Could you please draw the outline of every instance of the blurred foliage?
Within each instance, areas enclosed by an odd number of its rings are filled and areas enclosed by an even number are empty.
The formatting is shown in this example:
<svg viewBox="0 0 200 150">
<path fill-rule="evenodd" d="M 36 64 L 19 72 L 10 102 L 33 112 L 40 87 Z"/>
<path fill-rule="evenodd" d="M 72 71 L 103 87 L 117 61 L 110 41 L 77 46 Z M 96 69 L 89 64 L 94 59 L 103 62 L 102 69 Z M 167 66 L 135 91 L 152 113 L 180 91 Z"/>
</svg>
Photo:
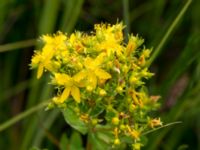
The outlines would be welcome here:
<svg viewBox="0 0 200 150">
<path fill-rule="evenodd" d="M 30 60 L 34 50 L 38 47 L 33 39 L 37 39 L 39 35 L 46 33 L 52 33 L 58 30 L 64 31 L 70 33 L 75 29 L 77 30 L 90 31 L 94 23 L 107 22 L 114 24 L 119 20 L 123 20 L 128 27 L 125 33 L 130 32 L 134 34 L 138 34 L 144 37 L 146 45 L 155 49 L 160 43 L 170 26 L 185 4 L 187 0 L 182 1 L 176 0 L 171 1 L 143 0 L 108 0 L 104 1 L 100 0 L 9 0 L 1 0 L 0 5 L 0 45 L 0 122 L 2 123 L 14 116 L 53 96 L 52 86 L 46 84 L 48 79 L 45 77 L 38 81 L 35 77 L 35 72 L 31 72 L 29 69 Z M 175 149 L 200 149 L 200 65 L 200 54 L 199 50 L 200 36 L 200 1 L 193 0 L 191 4 L 181 20 L 171 33 L 161 49 L 161 52 L 151 66 L 151 70 L 156 74 L 148 84 L 149 89 L 153 95 L 161 94 L 162 100 L 162 106 L 159 112 L 165 123 L 181 120 L 184 123 L 162 129 L 150 134 L 146 145 L 143 149 L 153 150 L 158 149 L 168 150 Z M 51 149 L 81 149 L 85 147 L 92 149 L 91 143 L 86 143 L 86 136 L 82 136 L 78 133 L 74 133 L 65 123 L 63 116 L 56 110 L 45 112 L 41 110 L 9 128 L 0 132 L 0 149 L 18 150 L 26 150 L 32 147 L 46 148 Z M 24 42 L 17 43 L 19 40 Z M 90 135 L 91 140 L 94 136 Z"/>
</svg>

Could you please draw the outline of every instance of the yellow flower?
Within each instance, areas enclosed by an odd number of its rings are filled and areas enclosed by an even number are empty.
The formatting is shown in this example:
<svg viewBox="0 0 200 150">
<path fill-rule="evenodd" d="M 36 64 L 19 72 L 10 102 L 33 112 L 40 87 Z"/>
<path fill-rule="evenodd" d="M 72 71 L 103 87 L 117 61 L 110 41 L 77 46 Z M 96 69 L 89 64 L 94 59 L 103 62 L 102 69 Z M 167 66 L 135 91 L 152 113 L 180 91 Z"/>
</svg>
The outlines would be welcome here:
<svg viewBox="0 0 200 150">
<path fill-rule="evenodd" d="M 120 121 L 118 117 L 113 117 L 112 120 L 112 124 L 114 125 L 118 125 Z"/>
<path fill-rule="evenodd" d="M 101 80 L 102 79 L 106 80 L 112 77 L 111 76 L 111 75 L 102 69 L 100 67 L 103 62 L 103 59 L 105 59 L 105 53 L 102 53 L 95 58 L 97 59 L 93 59 L 89 57 L 86 58 L 84 63 L 85 69 L 86 67 L 85 75 L 87 75 L 87 80 L 89 85 L 93 90 L 96 87 L 97 83 L 97 79 Z"/>
<path fill-rule="evenodd" d="M 131 136 L 132 138 L 137 139 L 139 138 L 140 134 L 140 132 L 134 129 L 131 129 L 131 127 L 127 125 L 126 127 L 127 127 L 128 132 Z"/>
<path fill-rule="evenodd" d="M 62 103 L 70 96 L 68 95 L 72 95 L 72 97 L 73 97 L 75 101 L 79 103 L 81 101 L 80 98 L 80 92 L 79 87 L 83 87 L 85 86 L 84 81 L 85 76 L 84 76 L 83 72 L 80 72 L 76 74 L 72 77 L 70 77 L 70 76 L 66 74 L 56 73 L 55 75 L 54 82 L 59 85 L 65 87 L 59 99 L 59 102 Z"/>
<path fill-rule="evenodd" d="M 96 50 L 97 49 L 101 51 L 105 51 L 109 57 L 112 53 L 113 55 L 116 51 L 116 53 L 119 57 L 122 53 L 123 47 L 124 46 L 122 46 L 117 43 L 115 43 L 117 42 L 112 40 L 114 39 L 110 38 L 109 39 L 101 43 L 97 44 Z"/>
<path fill-rule="evenodd" d="M 161 126 L 162 124 L 161 120 L 160 119 L 160 118 L 156 119 L 150 119 L 148 123 L 151 128 L 153 128 L 157 126 Z"/>
<path fill-rule="evenodd" d="M 66 41 L 67 37 L 65 35 L 60 32 L 59 32 L 53 36 L 45 35 L 41 37 L 41 38 L 45 43 L 44 47 L 43 47 L 41 52 L 36 52 L 32 59 L 32 66 L 37 66 L 38 64 L 37 78 L 40 78 L 42 76 L 44 69 L 46 69 L 52 72 L 55 72 L 53 65 L 53 63 L 51 59 L 54 57 L 55 53 L 57 53 L 61 52 L 61 51 L 66 49 L 65 39 Z"/>
<path fill-rule="evenodd" d="M 137 48 L 136 37 L 132 36 L 130 36 L 126 49 L 126 52 L 127 56 L 130 56 L 131 53 L 135 52 L 136 48 Z"/>
<path fill-rule="evenodd" d="M 81 113 L 80 118 L 83 122 L 88 123 L 89 121 L 89 115 L 87 114 L 82 114 Z"/>
<path fill-rule="evenodd" d="M 116 51 L 116 53 L 118 56 L 122 54 L 122 51 L 124 47 L 121 45 L 120 44 L 123 40 L 123 34 L 122 30 L 123 28 L 123 24 L 121 23 L 117 24 L 112 26 L 103 24 L 99 25 L 95 25 L 96 35 L 98 39 L 102 39 L 96 45 L 96 49 L 99 51 L 105 51 L 109 57 L 112 53 L 113 55 Z"/>
<path fill-rule="evenodd" d="M 52 57 L 50 53 L 49 55 L 44 55 L 44 53 L 36 53 L 32 58 L 31 66 L 33 67 L 38 66 L 37 77 L 38 79 L 42 76 L 44 68 L 47 68 L 45 69 L 49 70 L 53 71 L 53 68 L 51 58 Z"/>
<path fill-rule="evenodd" d="M 77 32 L 70 35 L 72 36 L 69 37 L 69 41 L 70 45 L 76 52 L 81 53 L 84 49 L 84 47 L 82 43 L 82 39 L 85 37 L 83 37 L 81 32 Z"/>
<path fill-rule="evenodd" d="M 65 41 L 67 40 L 67 36 L 61 32 L 57 32 L 56 34 L 53 35 L 55 36 L 45 35 L 40 38 L 45 42 L 45 45 L 49 45 L 50 46 L 54 49 L 65 49 L 66 47 Z"/>
</svg>

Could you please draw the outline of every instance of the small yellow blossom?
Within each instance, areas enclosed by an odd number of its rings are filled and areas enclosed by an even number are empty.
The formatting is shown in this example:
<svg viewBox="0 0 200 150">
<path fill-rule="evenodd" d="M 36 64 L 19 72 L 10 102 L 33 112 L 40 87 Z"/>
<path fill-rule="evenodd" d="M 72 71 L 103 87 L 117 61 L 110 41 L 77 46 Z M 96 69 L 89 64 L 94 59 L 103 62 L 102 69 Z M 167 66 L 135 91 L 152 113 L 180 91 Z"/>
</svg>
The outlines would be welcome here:
<svg viewBox="0 0 200 150">
<path fill-rule="evenodd" d="M 90 122 L 89 121 L 89 115 L 87 114 L 81 114 L 80 117 L 80 119 L 86 123 Z"/>
<path fill-rule="evenodd" d="M 114 144 L 117 145 L 119 145 L 121 143 L 119 138 L 118 138 L 114 140 Z"/>
<path fill-rule="evenodd" d="M 160 119 L 160 118 L 156 119 L 150 119 L 148 124 L 149 124 L 150 127 L 153 128 L 157 126 L 161 126 L 162 124 L 161 120 Z"/>
<path fill-rule="evenodd" d="M 100 89 L 99 92 L 100 97 L 101 96 L 105 96 L 107 94 L 105 90 L 104 89 Z"/>
<path fill-rule="evenodd" d="M 135 51 L 137 47 L 136 38 L 133 36 L 132 35 L 129 39 L 126 49 L 126 54 L 128 57 L 131 53 L 135 52 Z"/>
<path fill-rule="evenodd" d="M 127 125 L 126 127 L 127 127 L 128 132 L 132 138 L 137 139 L 139 138 L 140 134 L 140 132 L 134 129 L 131 129 L 131 127 Z"/>
<path fill-rule="evenodd" d="M 142 145 L 140 144 L 142 143 L 134 143 L 133 145 L 132 143 L 133 150 L 140 150 Z"/>
<path fill-rule="evenodd" d="M 111 76 L 111 75 L 105 71 L 100 67 L 103 62 L 103 59 L 105 55 L 103 52 L 102 54 L 96 57 L 96 59 L 91 59 L 93 58 L 87 57 L 85 60 L 84 65 L 86 69 L 85 71 L 85 75 L 87 76 L 88 83 L 92 89 L 96 88 L 98 78 L 100 80 L 104 79 L 105 80 L 106 80 L 112 77 Z"/>
<path fill-rule="evenodd" d="M 84 81 L 83 83 L 84 77 L 84 73 L 82 72 L 80 72 L 78 73 L 72 77 L 68 76 L 70 75 L 57 73 L 56 72 L 54 82 L 59 85 L 64 86 L 64 89 L 59 100 L 61 104 L 62 103 L 69 97 L 70 93 L 71 94 L 75 101 L 79 103 L 80 101 L 80 92 L 79 87 L 83 87 L 84 85 Z"/>
<path fill-rule="evenodd" d="M 112 124 L 117 125 L 118 125 L 120 121 L 118 117 L 113 117 L 112 120 Z"/>
</svg>

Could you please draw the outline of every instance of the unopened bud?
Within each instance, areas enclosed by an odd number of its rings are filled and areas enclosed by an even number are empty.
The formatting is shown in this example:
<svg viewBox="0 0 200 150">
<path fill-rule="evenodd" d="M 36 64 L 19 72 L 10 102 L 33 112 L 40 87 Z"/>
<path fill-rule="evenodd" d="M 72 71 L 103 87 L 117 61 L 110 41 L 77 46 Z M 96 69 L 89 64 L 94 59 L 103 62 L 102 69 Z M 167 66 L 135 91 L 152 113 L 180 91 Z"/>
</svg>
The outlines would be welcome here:
<svg viewBox="0 0 200 150">
<path fill-rule="evenodd" d="M 113 119 L 112 117 L 112 124 L 117 125 L 119 124 L 119 118 L 118 117 L 114 117 Z"/>
</svg>

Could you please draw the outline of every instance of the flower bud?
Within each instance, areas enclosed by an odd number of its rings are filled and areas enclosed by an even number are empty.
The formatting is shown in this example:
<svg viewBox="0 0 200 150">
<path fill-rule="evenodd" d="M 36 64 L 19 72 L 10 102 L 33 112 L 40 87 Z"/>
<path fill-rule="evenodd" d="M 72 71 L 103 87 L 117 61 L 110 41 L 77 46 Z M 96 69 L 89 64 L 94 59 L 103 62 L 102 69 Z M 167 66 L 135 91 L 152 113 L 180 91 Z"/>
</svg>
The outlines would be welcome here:
<svg viewBox="0 0 200 150">
<path fill-rule="evenodd" d="M 114 144 L 117 145 L 121 144 L 120 143 L 120 142 L 119 138 L 118 138 L 114 140 Z"/>
<path fill-rule="evenodd" d="M 122 125 L 121 123 L 120 128 L 122 131 L 126 129 L 126 127 L 123 123 Z"/>
<path fill-rule="evenodd" d="M 105 90 L 104 89 L 100 89 L 99 94 L 101 96 L 105 96 L 107 94 Z"/>
<path fill-rule="evenodd" d="M 96 125 L 98 122 L 98 120 L 96 119 L 92 119 L 92 125 Z"/>
<path fill-rule="evenodd" d="M 122 93 L 123 91 L 123 87 L 122 86 L 118 86 L 116 89 L 118 93 Z"/>
<path fill-rule="evenodd" d="M 117 117 L 113 117 L 112 120 L 112 124 L 117 125 L 119 124 L 119 118 Z"/>
<path fill-rule="evenodd" d="M 136 108 L 137 107 L 133 104 L 132 103 L 129 107 L 129 111 L 131 112 L 135 112 L 134 111 Z"/>
<path fill-rule="evenodd" d="M 86 89 L 89 93 L 90 92 L 93 90 L 92 86 L 87 86 Z"/>
</svg>

